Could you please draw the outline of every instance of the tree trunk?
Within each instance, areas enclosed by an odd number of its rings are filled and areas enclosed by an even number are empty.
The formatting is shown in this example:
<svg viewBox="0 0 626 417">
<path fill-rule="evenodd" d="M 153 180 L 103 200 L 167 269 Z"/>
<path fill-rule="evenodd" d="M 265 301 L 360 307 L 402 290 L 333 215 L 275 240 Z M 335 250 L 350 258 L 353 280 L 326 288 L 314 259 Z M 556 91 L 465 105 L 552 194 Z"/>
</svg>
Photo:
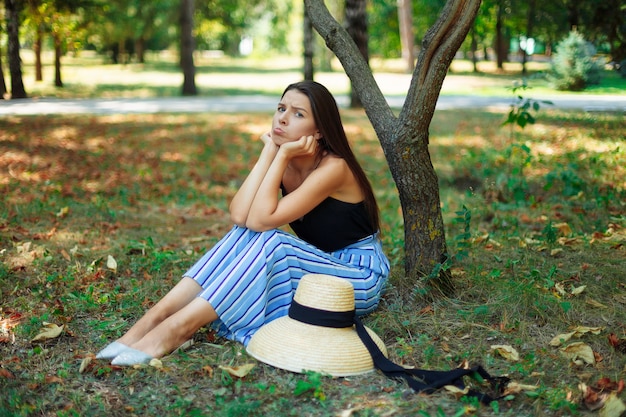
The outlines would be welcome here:
<svg viewBox="0 0 626 417">
<path fill-rule="evenodd" d="M 366 0 L 346 0 L 345 5 L 345 15 L 347 30 L 348 33 L 356 45 L 361 55 L 367 64 L 369 61 L 367 24 Z M 358 95 L 355 91 L 354 87 L 351 82 L 350 99 L 350 108 L 362 108 L 362 103 Z"/>
<path fill-rule="evenodd" d="M 303 23 L 303 45 L 304 71 L 304 80 L 314 80 L 314 65 L 313 61 L 314 57 L 314 45 L 315 41 L 314 36 L 313 27 L 307 13 L 305 8 L 304 12 Z"/>
<path fill-rule="evenodd" d="M 137 58 L 137 62 L 141 64 L 145 64 L 145 40 L 142 36 L 135 41 L 135 53 Z"/>
<path fill-rule="evenodd" d="M 4 99 L 7 92 L 7 88 L 4 75 L 4 69 L 2 59 L 2 48 L 0 48 L 0 99 Z"/>
<path fill-rule="evenodd" d="M 8 40 L 8 55 L 9 67 L 11 78 L 11 99 L 28 97 L 24 87 L 22 76 L 19 35 L 19 6 L 21 2 L 17 0 L 5 0 L 5 10 L 7 26 Z"/>
<path fill-rule="evenodd" d="M 476 33 L 475 26 L 473 26 L 470 32 L 471 40 L 471 50 L 472 58 L 473 70 L 474 74 L 479 72 L 478 67 L 478 63 L 477 52 L 478 46 L 476 37 Z"/>
<path fill-rule="evenodd" d="M 35 81 L 43 81 L 42 62 L 41 56 L 42 48 L 42 43 L 43 31 L 38 25 L 36 32 L 36 36 L 35 41 L 33 45 L 33 50 L 35 57 Z"/>
<path fill-rule="evenodd" d="M 348 34 L 329 13 L 322 0 L 305 0 L 305 6 L 315 28 L 341 62 L 364 106 L 369 119 L 380 141 L 392 174 L 398 189 L 404 218 L 405 240 L 405 274 L 415 280 L 416 286 L 428 285 L 448 293 L 452 290 L 451 276 L 448 269 L 440 268 L 448 256 L 443 219 L 441 214 L 438 180 L 430 159 L 428 147 L 428 132 L 442 85 L 450 64 L 474 21 L 480 5 L 480 0 L 448 0 L 437 21 L 426 33 L 403 108 L 398 117 L 394 115 L 379 88 L 367 63 Z"/>
<path fill-rule="evenodd" d="M 534 24 L 536 9 L 536 0 L 529 0 L 528 4 L 529 10 L 528 8 L 527 21 L 526 36 L 527 44 L 532 37 L 533 33 Z M 525 47 L 522 51 L 522 75 L 527 75 L 527 69 L 526 65 L 528 56 Z"/>
<path fill-rule="evenodd" d="M 504 6 L 504 0 L 499 0 L 497 7 L 496 26 L 496 32 L 495 49 L 497 64 L 497 68 L 501 70 L 503 69 L 504 58 L 503 54 L 504 50 L 503 20 Z"/>
<path fill-rule="evenodd" d="M 194 0 L 181 0 L 181 14 L 180 18 L 181 28 L 181 49 L 180 64 L 183 71 L 184 79 L 182 89 L 182 95 L 186 96 L 197 95 L 197 91 L 195 83 L 195 67 L 193 57 L 193 53 L 195 48 L 193 36 L 193 22 Z"/>
<path fill-rule="evenodd" d="M 61 66 L 62 46 L 62 42 L 57 32 L 53 34 L 55 57 L 54 63 L 55 73 L 55 87 L 59 87 L 59 88 L 63 87 L 63 84 L 61 76 Z"/>
<path fill-rule="evenodd" d="M 412 1 L 408 0 L 398 0 L 398 13 L 400 37 L 402 53 L 402 58 L 406 65 L 407 72 L 410 73 L 414 70 L 415 66 L 414 40 L 413 27 L 413 18 Z"/>
</svg>

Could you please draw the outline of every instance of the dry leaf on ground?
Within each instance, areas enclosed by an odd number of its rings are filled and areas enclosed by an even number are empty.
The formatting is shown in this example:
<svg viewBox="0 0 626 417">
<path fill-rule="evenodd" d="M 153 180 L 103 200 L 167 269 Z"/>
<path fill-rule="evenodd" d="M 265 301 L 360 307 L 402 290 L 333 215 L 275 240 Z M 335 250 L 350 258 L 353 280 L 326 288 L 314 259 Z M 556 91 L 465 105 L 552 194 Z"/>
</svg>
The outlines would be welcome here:
<svg viewBox="0 0 626 417">
<path fill-rule="evenodd" d="M 62 334 L 64 327 L 64 325 L 59 326 L 53 323 L 43 322 L 43 330 L 32 339 L 31 342 L 39 341 L 43 341 L 56 338 Z"/>
<path fill-rule="evenodd" d="M 585 333 L 591 333 L 595 335 L 599 334 L 605 328 L 601 327 L 597 327 L 577 326 L 574 330 L 568 333 L 560 334 L 556 336 L 548 343 L 552 346 L 559 346 L 566 342 L 575 337 L 578 338 L 582 337 Z"/>
<path fill-rule="evenodd" d="M 534 385 L 522 384 L 512 381 L 507 384 L 506 388 L 502 394 L 503 397 L 509 395 L 514 395 L 524 391 L 533 391 L 537 390 L 540 386 Z"/>
<path fill-rule="evenodd" d="M 511 346 L 507 345 L 492 345 L 491 350 L 496 352 L 506 359 L 508 360 L 515 361 L 519 361 L 519 354 L 516 349 Z"/>
<path fill-rule="evenodd" d="M 237 378 L 242 378 L 246 376 L 255 366 L 255 364 L 244 364 L 244 365 L 233 367 L 220 365 L 219 368 L 226 371 L 227 372 L 232 376 L 239 377 Z"/>
<path fill-rule="evenodd" d="M 578 365 L 588 364 L 595 365 L 596 361 L 594 353 L 591 347 L 583 342 L 575 342 L 560 349 L 560 350 L 565 356 Z"/>
<path fill-rule="evenodd" d="M 109 269 L 115 272 L 117 271 L 117 266 L 118 268 L 117 261 L 110 255 L 108 255 L 106 265 Z"/>
<path fill-rule="evenodd" d="M 626 406 L 623 401 L 619 398 L 615 392 L 612 392 L 605 401 L 604 406 L 600 409 L 599 414 L 600 417 L 620 417 L 625 410 L 626 412 Z"/>
</svg>

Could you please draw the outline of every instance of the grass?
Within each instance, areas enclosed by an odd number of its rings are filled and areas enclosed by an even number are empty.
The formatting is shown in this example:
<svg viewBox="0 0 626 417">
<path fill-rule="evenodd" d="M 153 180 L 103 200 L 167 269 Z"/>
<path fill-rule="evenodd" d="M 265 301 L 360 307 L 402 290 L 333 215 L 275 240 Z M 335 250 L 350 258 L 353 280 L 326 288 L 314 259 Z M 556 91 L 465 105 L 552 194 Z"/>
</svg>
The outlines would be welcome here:
<svg viewBox="0 0 626 417">
<path fill-rule="evenodd" d="M 541 110 L 536 123 L 522 130 L 501 126 L 506 114 L 475 110 L 437 111 L 431 127 L 431 155 L 440 179 L 442 206 L 450 249 L 461 256 L 451 269 L 458 292 L 448 299 L 422 297 L 402 275 L 403 231 L 397 196 L 377 139 L 362 111 L 342 110 L 346 129 L 377 191 L 384 227 L 384 245 L 394 267 L 389 287 L 380 308 L 365 320 L 384 340 L 394 361 L 430 369 L 449 369 L 465 361 L 484 364 L 489 371 L 537 388 L 516 393 L 489 408 L 442 391 L 430 396 L 414 395 L 406 387 L 375 372 L 366 376 L 334 379 L 317 374 L 296 375 L 258 363 L 239 344 L 219 339 L 206 329 L 197 332 L 192 349 L 163 358 L 163 368 L 120 368 L 89 359 L 102 345 L 119 336 L 175 283 L 184 270 L 228 230 L 227 202 L 243 179 L 258 149 L 257 135 L 267 127 L 271 113 L 191 115 L 179 114 L 142 115 L 5 117 L 0 120 L 0 384 L 0 416 L 60 415 L 360 416 L 530 416 L 597 415 L 583 404 L 579 383 L 600 387 L 624 379 L 626 356 L 607 342 L 609 333 L 626 338 L 626 217 L 626 161 L 624 120 L 622 115 Z M 599 334 L 586 333 L 564 345 L 582 341 L 593 351 L 595 364 L 575 363 L 549 341 L 577 326 L 600 327 Z M 43 342 L 31 342 L 46 321 L 65 326 L 60 336 Z M 245 378 L 234 377 L 219 366 L 238 366 L 250 363 L 256 365 Z M 519 352 L 520 360 L 509 360 L 490 348 L 494 345 L 509 345 Z M 116 262 L 116 268 L 106 261 L 110 255 Z M 503 82 L 496 75 L 489 84 Z"/>
<path fill-rule="evenodd" d="M 103 57 L 84 52 L 77 56 L 64 57 L 62 61 L 62 80 L 65 88 L 59 89 L 54 87 L 53 57 L 49 54 L 44 54 L 43 82 L 34 82 L 34 58 L 30 50 L 22 50 L 24 78 L 27 93 L 32 97 L 84 98 L 155 97 L 166 97 L 179 96 L 183 80 L 175 55 L 148 53 L 145 64 L 112 65 Z M 277 57 L 270 60 L 255 58 L 206 57 L 200 55 L 195 58 L 196 70 L 195 82 L 200 95 L 211 96 L 250 94 L 280 94 L 288 82 L 299 81 L 302 76 L 301 58 Z M 478 68 L 480 73 L 474 73 L 470 61 L 455 60 L 442 88 L 441 95 L 509 96 L 508 87 L 521 78 L 521 63 L 505 63 L 503 70 L 499 71 L 492 62 L 480 62 Z M 411 74 L 405 73 L 402 61 L 372 59 L 371 66 L 382 92 L 389 95 L 404 95 L 410 84 Z M 566 95 L 571 93 L 554 91 L 542 75 L 549 70 L 549 64 L 542 60 L 528 63 L 528 76 L 533 95 Z M 333 72 L 316 72 L 316 78 L 336 94 L 347 94 L 351 86 L 338 61 L 332 63 Z M 589 88 L 585 93 L 604 94 L 619 94 L 626 89 L 626 79 L 619 76 L 616 71 L 605 71 L 601 84 Z"/>
</svg>

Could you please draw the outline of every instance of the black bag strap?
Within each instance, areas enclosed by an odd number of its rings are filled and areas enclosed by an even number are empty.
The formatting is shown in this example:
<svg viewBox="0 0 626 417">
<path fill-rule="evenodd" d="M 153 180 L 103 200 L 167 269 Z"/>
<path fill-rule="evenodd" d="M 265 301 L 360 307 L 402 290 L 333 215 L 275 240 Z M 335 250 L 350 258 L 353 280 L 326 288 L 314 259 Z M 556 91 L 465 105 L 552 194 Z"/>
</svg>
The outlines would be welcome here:
<svg viewBox="0 0 626 417">
<path fill-rule="evenodd" d="M 371 337 L 363 324 L 354 311 L 344 312 L 333 312 L 314 308 L 302 305 L 293 300 L 289 310 L 289 317 L 298 321 L 313 325 L 336 328 L 343 328 L 355 326 L 356 332 L 372 357 L 374 366 L 390 378 L 403 378 L 415 392 L 431 393 L 447 385 L 453 385 L 462 390 L 466 388 L 462 377 L 467 376 L 479 381 L 485 380 L 489 382 L 493 391 L 499 395 L 495 397 L 470 389 L 466 395 L 474 397 L 486 404 L 499 399 L 501 392 L 509 381 L 507 377 L 493 377 L 481 366 L 474 366 L 470 368 L 459 368 L 447 371 L 438 371 L 419 369 L 411 369 L 405 368 L 387 359 Z"/>
</svg>

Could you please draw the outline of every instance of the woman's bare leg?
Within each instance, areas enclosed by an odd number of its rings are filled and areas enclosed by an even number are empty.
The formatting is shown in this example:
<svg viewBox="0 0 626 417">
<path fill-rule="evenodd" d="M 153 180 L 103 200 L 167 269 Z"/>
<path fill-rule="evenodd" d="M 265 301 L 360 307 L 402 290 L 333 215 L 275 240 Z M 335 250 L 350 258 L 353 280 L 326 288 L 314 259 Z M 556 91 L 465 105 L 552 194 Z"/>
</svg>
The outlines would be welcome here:
<svg viewBox="0 0 626 417">
<path fill-rule="evenodd" d="M 130 346 L 142 339 L 148 333 L 169 317 L 179 311 L 191 302 L 199 293 L 203 288 L 191 278 L 184 278 L 175 286 L 156 304 L 145 313 L 143 317 L 136 322 L 118 341 L 126 346 Z"/>
<path fill-rule="evenodd" d="M 153 357 L 158 358 L 172 351 L 177 348 L 190 338 L 201 327 L 217 319 L 218 315 L 210 304 L 205 300 L 197 297 L 161 322 L 148 332 L 139 340 L 130 347 L 141 351 Z"/>
</svg>

